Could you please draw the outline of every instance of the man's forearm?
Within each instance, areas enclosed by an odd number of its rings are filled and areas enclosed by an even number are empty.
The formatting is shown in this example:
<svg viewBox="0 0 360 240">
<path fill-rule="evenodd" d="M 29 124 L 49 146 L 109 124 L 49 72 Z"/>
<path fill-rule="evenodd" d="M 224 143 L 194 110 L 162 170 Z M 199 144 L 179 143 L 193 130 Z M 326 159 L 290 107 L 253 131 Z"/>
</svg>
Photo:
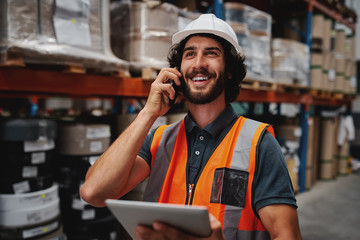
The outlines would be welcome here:
<svg viewBox="0 0 360 240">
<path fill-rule="evenodd" d="M 131 171 L 135 174 L 139 175 L 144 174 L 143 171 L 139 174 L 139 171 L 134 170 L 133 167 L 136 166 L 135 161 L 138 153 L 152 125 L 157 118 L 145 110 L 142 110 L 131 124 L 101 156 L 88 171 L 85 182 L 81 188 L 81 197 L 87 202 L 95 206 L 105 206 L 104 200 L 108 198 L 118 198 L 125 193 L 124 190 L 129 181 L 130 177 L 132 177 L 132 182 L 141 180 L 144 176 L 130 176 Z"/>
</svg>

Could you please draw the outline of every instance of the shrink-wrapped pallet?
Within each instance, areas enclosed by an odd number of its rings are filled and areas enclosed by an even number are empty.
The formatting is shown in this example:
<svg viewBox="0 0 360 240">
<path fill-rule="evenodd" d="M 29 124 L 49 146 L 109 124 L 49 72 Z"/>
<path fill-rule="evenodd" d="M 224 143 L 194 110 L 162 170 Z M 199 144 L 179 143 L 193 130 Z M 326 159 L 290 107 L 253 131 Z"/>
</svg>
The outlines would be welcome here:
<svg viewBox="0 0 360 240">
<path fill-rule="evenodd" d="M 263 80 L 264 81 L 274 81 L 271 77 L 271 56 L 270 52 L 271 46 L 271 15 L 242 3 L 226 2 L 224 5 L 224 11 L 225 19 L 232 27 L 237 35 L 239 44 L 242 48 L 246 58 L 245 63 L 247 66 L 247 78 Z"/>
<path fill-rule="evenodd" d="M 114 56 L 110 48 L 109 27 L 109 0 L 66 0 L 61 1 L 49 0 L 20 0 L 16 1 L 8 0 L 0 1 L 0 37 L 1 63 L 7 64 L 15 59 L 25 64 L 52 64 L 78 66 L 89 68 L 104 72 L 113 71 L 120 72 L 126 75 L 128 72 L 128 63 Z"/>
<path fill-rule="evenodd" d="M 268 36 L 253 34 L 255 33 L 250 33 L 249 38 L 249 52 L 245 54 L 246 58 L 247 70 L 247 76 L 251 78 L 260 79 L 266 81 L 272 81 L 271 74 L 271 53 L 270 55 L 271 47 L 271 40 Z"/>
<path fill-rule="evenodd" d="M 167 66 L 167 56 L 172 43 L 171 40 L 173 34 L 178 31 L 178 8 L 171 4 L 166 3 L 140 2 L 130 2 L 126 3 L 120 2 L 113 2 L 111 6 L 111 37 L 112 49 L 117 56 L 130 62 L 131 66 L 136 68 L 147 67 L 161 68 Z"/>
<path fill-rule="evenodd" d="M 230 23 L 240 23 L 246 26 L 250 31 L 259 35 L 264 35 L 271 36 L 271 23 L 272 19 L 271 15 L 267 13 L 252 7 L 245 4 L 232 2 L 225 2 L 224 5 L 224 10 L 225 20 Z"/>
<path fill-rule="evenodd" d="M 309 71 L 309 51 L 306 45 L 296 41 L 288 39 L 275 38 L 272 42 L 272 76 L 275 80 L 277 82 L 285 84 L 298 84 L 303 86 L 307 86 L 307 78 Z"/>
</svg>

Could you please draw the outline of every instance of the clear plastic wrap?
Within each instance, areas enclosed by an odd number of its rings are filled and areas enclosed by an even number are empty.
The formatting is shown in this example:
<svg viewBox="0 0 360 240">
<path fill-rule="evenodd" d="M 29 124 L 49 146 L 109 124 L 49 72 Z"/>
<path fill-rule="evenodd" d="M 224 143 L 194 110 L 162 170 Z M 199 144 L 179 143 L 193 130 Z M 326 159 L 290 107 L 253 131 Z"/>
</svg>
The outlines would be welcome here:
<svg viewBox="0 0 360 240">
<path fill-rule="evenodd" d="M 271 54 L 270 56 L 271 42 L 270 37 L 266 36 L 260 36 L 253 34 L 249 34 L 248 37 L 249 46 L 248 49 L 245 49 L 246 62 L 247 66 L 247 76 L 252 78 L 259 79 L 259 80 L 272 82 L 273 80 L 271 77 Z"/>
<path fill-rule="evenodd" d="M 267 36 L 258 35 L 254 34 L 250 34 L 249 36 L 250 40 L 250 46 L 251 52 L 248 54 L 250 55 L 257 58 L 270 58 L 271 54 L 271 38 Z"/>
<path fill-rule="evenodd" d="M 244 4 L 232 2 L 227 2 L 223 4 L 224 8 L 224 15 L 225 21 L 229 22 L 230 23 L 244 24 L 247 28 L 246 9 L 248 6 Z"/>
<path fill-rule="evenodd" d="M 263 35 L 259 35 L 250 32 L 246 25 L 238 23 L 231 22 L 229 23 L 235 32 L 238 38 L 238 42 L 242 49 L 245 57 L 245 63 L 247 66 L 247 77 L 259 79 L 265 81 L 272 81 L 271 76 L 271 57 L 270 53 L 271 47 L 271 40 L 269 36 Z"/>
<path fill-rule="evenodd" d="M 237 35 L 239 44 L 242 48 L 246 58 L 247 72 L 247 77 L 258 79 L 265 81 L 273 81 L 271 78 L 271 15 L 259 10 L 245 4 L 232 2 L 226 2 L 224 5 L 224 13 L 225 19 L 232 27 Z"/>
<path fill-rule="evenodd" d="M 245 61 L 245 63 L 247 67 L 247 78 L 256 79 L 268 82 L 273 82 L 273 80 L 271 77 L 271 60 L 270 56 L 268 57 L 257 57 L 255 56 L 247 55 Z"/>
<path fill-rule="evenodd" d="M 238 42 L 242 49 L 244 55 L 251 54 L 251 53 L 250 32 L 247 27 L 247 26 L 242 24 L 236 23 L 230 23 L 231 26 L 235 32 L 236 36 L 237 36 Z"/>
<path fill-rule="evenodd" d="M 5 0 L 0 2 L 0 10 L 1 14 L 0 23 L 0 48 L 2 56 L 9 55 L 14 52 L 19 54 L 25 63 L 48 64 L 73 65 L 79 65 L 85 68 L 89 68 L 96 69 L 100 71 L 120 71 L 128 75 L 129 63 L 114 56 L 110 48 L 109 29 L 109 0 L 90 0 L 84 2 L 88 5 L 88 16 L 86 26 L 89 31 L 89 45 L 82 44 L 74 45 L 64 43 L 60 43 L 59 39 L 64 36 L 69 39 L 73 39 L 77 37 L 82 37 L 79 33 L 66 31 L 66 28 L 61 31 L 56 31 L 55 28 L 58 19 L 55 14 L 59 7 L 54 0 Z M 76 17 L 80 13 L 66 9 L 69 15 L 69 19 L 62 19 L 67 20 L 71 23 L 77 24 Z M 83 3 L 78 0 L 71 3 Z M 74 14 L 75 18 L 70 19 Z"/>
<path fill-rule="evenodd" d="M 167 60 L 167 56 L 171 43 L 171 36 L 178 31 L 178 8 L 171 4 L 166 3 L 140 2 L 113 2 L 111 6 L 111 37 L 112 49 L 117 56 L 130 62 L 132 67 L 149 67 L 160 68 L 168 66 Z"/>
<path fill-rule="evenodd" d="M 290 39 L 284 39 L 276 38 L 272 40 L 272 75 L 275 80 L 280 83 L 291 84 L 298 84 L 303 86 L 307 86 L 307 79 L 309 71 L 309 51 L 307 45 Z"/>
<path fill-rule="evenodd" d="M 232 23 L 238 23 L 246 25 L 250 31 L 259 35 L 264 35 L 271 36 L 271 25 L 272 19 L 271 15 L 267 13 L 252 7 L 245 4 L 232 2 L 225 2 L 224 5 L 224 11 L 225 21 Z"/>
</svg>

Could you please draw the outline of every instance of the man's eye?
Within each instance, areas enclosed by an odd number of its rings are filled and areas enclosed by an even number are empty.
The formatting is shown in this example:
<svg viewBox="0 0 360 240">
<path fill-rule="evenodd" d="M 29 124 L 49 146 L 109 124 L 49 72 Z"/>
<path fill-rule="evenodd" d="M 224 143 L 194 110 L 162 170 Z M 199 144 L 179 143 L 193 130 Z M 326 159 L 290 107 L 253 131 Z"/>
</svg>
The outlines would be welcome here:
<svg viewBox="0 0 360 240">
<path fill-rule="evenodd" d="M 209 51 L 208 50 L 207 55 L 213 55 L 217 56 L 218 55 L 217 52 L 213 51 Z"/>
<path fill-rule="evenodd" d="M 194 56 L 196 54 L 193 52 L 188 52 L 186 53 L 185 54 L 186 57 Z"/>
</svg>

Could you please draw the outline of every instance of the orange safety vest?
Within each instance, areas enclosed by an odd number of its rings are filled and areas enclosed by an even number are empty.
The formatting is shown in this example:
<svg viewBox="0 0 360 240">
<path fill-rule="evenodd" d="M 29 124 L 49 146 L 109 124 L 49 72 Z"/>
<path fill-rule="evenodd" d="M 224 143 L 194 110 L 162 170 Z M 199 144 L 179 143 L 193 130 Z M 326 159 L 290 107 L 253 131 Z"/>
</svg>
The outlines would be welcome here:
<svg viewBox="0 0 360 240">
<path fill-rule="evenodd" d="M 190 189 L 186 182 L 188 152 L 184 119 L 175 124 L 159 127 L 155 132 L 150 150 L 152 155 L 151 170 L 147 187 L 144 194 L 144 200 L 163 203 L 187 204 L 207 206 L 209 211 L 213 215 L 221 222 L 226 239 L 269 239 L 269 235 L 261 222 L 254 214 L 252 204 L 252 184 L 255 170 L 257 147 L 262 134 L 267 130 L 274 136 L 272 126 L 239 116 L 239 118 L 225 137 L 215 150 L 206 164 L 194 186 Z M 223 188 L 230 190 L 239 189 L 239 196 L 227 196 Z M 226 201 L 235 202 L 229 205 Z M 237 202 L 242 198 L 242 203 Z"/>
</svg>

